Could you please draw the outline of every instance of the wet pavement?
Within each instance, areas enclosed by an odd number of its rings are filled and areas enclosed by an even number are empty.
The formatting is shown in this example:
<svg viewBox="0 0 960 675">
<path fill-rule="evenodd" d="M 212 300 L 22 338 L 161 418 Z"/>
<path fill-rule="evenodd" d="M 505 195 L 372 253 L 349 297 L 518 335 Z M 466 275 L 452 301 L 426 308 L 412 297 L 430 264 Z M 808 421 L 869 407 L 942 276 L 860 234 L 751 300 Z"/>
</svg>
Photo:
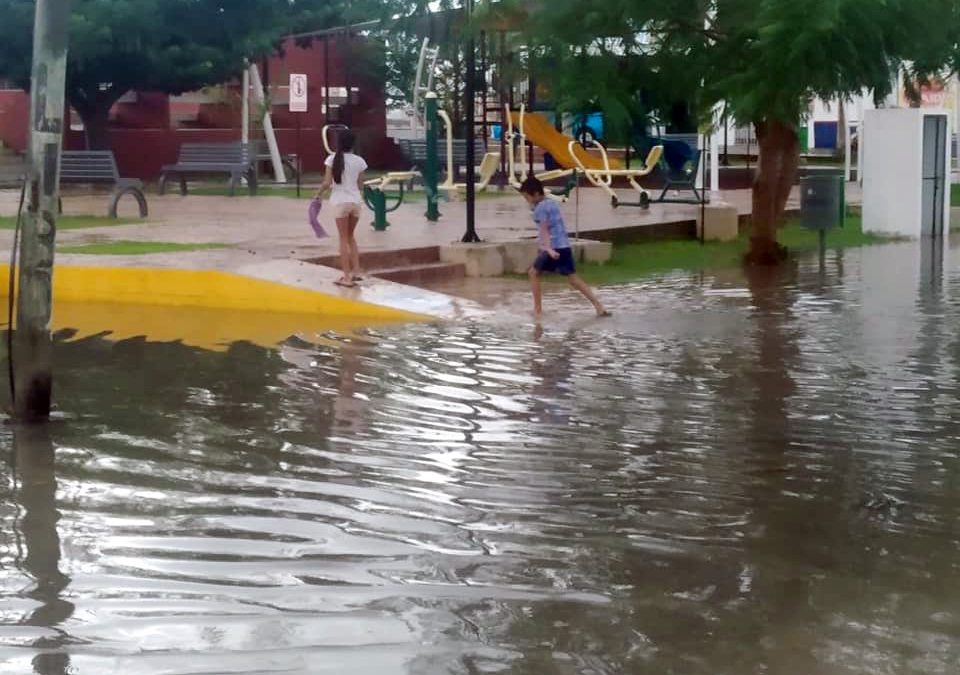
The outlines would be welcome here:
<svg viewBox="0 0 960 675">
<path fill-rule="evenodd" d="M 778 273 L 675 276 L 600 290 L 616 317 L 594 320 L 587 305 L 559 287 L 547 298 L 548 318 L 538 330 L 525 316 L 526 294 L 501 288 L 502 311 L 484 322 L 387 327 L 288 341 L 277 351 L 238 342 L 220 354 L 177 344 L 89 337 L 57 343 L 59 419 L 46 430 L 5 429 L 0 439 L 0 673 L 124 673 L 130 675 L 245 673 L 608 675 L 933 675 L 960 670 L 960 420 L 960 250 L 940 256 L 918 244 L 896 244 L 831 254 L 823 266 L 811 258 Z"/>
<path fill-rule="evenodd" d="M 151 218 L 141 221 L 135 217 L 135 202 L 125 203 L 120 213 L 133 221 L 123 225 L 58 231 L 57 244 L 74 246 L 115 241 L 154 241 L 187 244 L 220 244 L 226 248 L 139 255 L 111 255 L 57 254 L 58 264 L 81 265 L 233 270 L 271 260 L 310 259 L 338 253 L 338 243 L 332 209 L 323 209 L 320 219 L 333 237 L 318 241 L 306 220 L 308 201 L 266 195 L 261 197 L 149 196 Z M 424 217 L 425 202 L 420 197 L 390 213 L 391 228 L 381 232 L 372 230 L 370 212 L 365 210 L 356 238 L 362 251 L 385 251 L 445 245 L 461 240 L 465 227 L 465 204 L 461 201 L 441 203 L 442 219 L 437 223 L 428 223 Z M 627 230 L 681 221 L 694 221 L 700 206 L 689 204 L 654 204 L 650 209 L 612 208 L 605 192 L 587 187 L 561 207 L 571 232 Z M 489 194 L 477 202 L 477 229 L 485 241 L 500 242 L 535 236 L 528 205 L 512 190 L 499 195 Z M 105 214 L 105 195 L 69 193 L 63 198 L 66 215 Z M 714 201 L 731 203 L 743 214 L 749 213 L 752 204 L 750 190 L 733 190 L 716 194 Z M 0 190 L 0 216 L 16 215 L 19 193 L 12 190 Z M 861 191 L 857 184 L 847 185 L 847 204 L 859 204 Z M 0 256 L 8 255 L 13 232 L 0 233 Z M 798 208 L 800 192 L 796 188 L 787 207 Z"/>
</svg>

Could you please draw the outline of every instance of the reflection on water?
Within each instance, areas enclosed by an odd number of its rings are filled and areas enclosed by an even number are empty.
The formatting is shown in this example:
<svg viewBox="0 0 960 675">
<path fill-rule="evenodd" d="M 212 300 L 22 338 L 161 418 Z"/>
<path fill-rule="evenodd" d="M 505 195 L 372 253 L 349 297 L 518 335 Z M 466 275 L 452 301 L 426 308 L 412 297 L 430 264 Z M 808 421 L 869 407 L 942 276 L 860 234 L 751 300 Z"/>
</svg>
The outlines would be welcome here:
<svg viewBox="0 0 960 675">
<path fill-rule="evenodd" d="M 505 316 L 483 324 L 368 329 L 309 344 L 290 339 L 277 351 L 238 342 L 219 354 L 174 344 L 89 337 L 57 344 L 61 419 L 47 430 L 6 429 L 0 441 L 0 673 L 356 673 L 471 674 L 882 675 L 956 673 L 960 667 L 960 592 L 952 582 L 960 565 L 960 349 L 957 256 L 909 244 L 854 251 L 772 273 L 658 280 L 604 291 L 618 317 L 593 321 L 573 295 L 550 300 L 563 309 L 540 330 Z"/>
</svg>

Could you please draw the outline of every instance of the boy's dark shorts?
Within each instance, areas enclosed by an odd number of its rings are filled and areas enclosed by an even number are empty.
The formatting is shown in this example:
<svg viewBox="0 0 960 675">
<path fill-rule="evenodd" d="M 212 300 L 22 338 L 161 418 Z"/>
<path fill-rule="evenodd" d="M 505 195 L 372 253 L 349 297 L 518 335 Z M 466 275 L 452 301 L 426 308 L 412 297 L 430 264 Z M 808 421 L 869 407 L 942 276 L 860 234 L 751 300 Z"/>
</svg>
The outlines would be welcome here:
<svg viewBox="0 0 960 675">
<path fill-rule="evenodd" d="M 555 273 L 564 276 L 574 275 L 576 271 L 572 248 L 564 248 L 555 250 L 559 254 L 559 258 L 555 260 L 549 256 L 547 252 L 541 251 L 531 266 L 540 273 Z"/>
</svg>

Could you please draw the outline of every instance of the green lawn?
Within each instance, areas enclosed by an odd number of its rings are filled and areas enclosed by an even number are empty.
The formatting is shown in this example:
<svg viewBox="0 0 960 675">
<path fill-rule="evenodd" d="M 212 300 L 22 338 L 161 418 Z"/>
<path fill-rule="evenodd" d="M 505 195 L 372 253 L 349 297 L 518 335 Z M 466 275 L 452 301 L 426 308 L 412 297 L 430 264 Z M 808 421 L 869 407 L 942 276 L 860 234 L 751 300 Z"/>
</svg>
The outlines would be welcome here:
<svg viewBox="0 0 960 675">
<path fill-rule="evenodd" d="M 72 230 L 126 225 L 145 222 L 144 220 L 136 219 L 114 219 L 106 217 L 84 215 L 86 216 L 62 216 L 57 219 L 57 230 Z M 13 230 L 16 224 L 16 216 L 5 216 L 0 218 L 0 230 Z"/>
<path fill-rule="evenodd" d="M 261 186 L 258 191 L 258 196 L 282 197 L 296 199 L 296 186 Z M 190 195 L 205 196 L 229 196 L 229 191 L 227 187 L 205 186 L 195 188 L 190 191 Z M 501 191 L 493 186 L 484 191 L 475 193 L 478 200 L 489 199 L 495 199 L 516 193 L 512 190 Z M 425 194 L 421 188 L 413 191 L 404 190 L 404 203 L 421 203 L 426 201 Z M 302 187 L 300 199 L 310 200 L 315 195 L 316 186 L 312 187 Z M 393 203 L 398 192 L 395 187 L 387 190 L 389 204 Z M 249 192 L 245 188 L 237 190 L 236 197 L 250 197 Z M 441 202 L 446 201 L 446 195 L 441 191 Z M 460 200 L 466 199 L 462 192 Z"/>
<path fill-rule="evenodd" d="M 615 246 L 611 261 L 605 265 L 589 264 L 581 267 L 580 273 L 591 284 L 607 284 L 624 282 L 656 273 L 664 273 L 674 271 L 696 271 L 729 268 L 739 266 L 748 245 L 748 237 L 742 236 L 737 241 L 724 243 L 709 242 L 702 245 L 697 240 L 673 240 Z M 849 216 L 843 228 L 829 233 L 827 237 L 827 246 L 831 249 L 841 249 L 881 243 L 890 239 L 862 232 L 860 216 Z M 780 232 L 779 241 L 793 253 L 816 251 L 818 247 L 818 234 L 802 228 L 798 223 L 792 223 Z"/>
<path fill-rule="evenodd" d="M 75 245 L 58 246 L 57 252 L 65 254 L 110 255 L 142 255 L 158 253 L 185 252 L 227 248 L 225 244 L 214 243 L 200 244 L 188 244 L 168 242 L 134 241 L 117 240 L 109 242 Z"/>
</svg>

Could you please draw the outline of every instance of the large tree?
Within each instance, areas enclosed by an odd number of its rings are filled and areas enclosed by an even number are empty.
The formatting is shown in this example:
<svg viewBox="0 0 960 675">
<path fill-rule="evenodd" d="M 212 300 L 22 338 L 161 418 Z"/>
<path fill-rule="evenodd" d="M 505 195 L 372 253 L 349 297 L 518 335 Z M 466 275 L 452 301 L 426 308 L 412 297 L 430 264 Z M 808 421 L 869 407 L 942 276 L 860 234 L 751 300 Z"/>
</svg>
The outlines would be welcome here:
<svg viewBox="0 0 960 675">
<path fill-rule="evenodd" d="M 622 123 L 639 91 L 648 90 L 669 101 L 678 87 L 686 90 L 707 123 L 710 111 L 722 103 L 739 122 L 755 126 L 760 144 L 760 160 L 753 190 L 753 229 L 748 262 L 771 263 L 784 258 L 776 236 L 797 171 L 799 156 L 799 125 L 813 98 L 842 99 L 870 90 L 880 99 L 888 93 L 900 68 L 920 77 L 955 66 L 960 20 L 960 0 L 612 0 L 587 7 L 579 0 L 553 0 L 540 4 L 519 3 L 532 9 L 526 35 L 551 68 L 545 72 L 577 99 L 592 95 L 616 123 Z"/>
<path fill-rule="evenodd" d="M 107 127 L 111 108 L 125 93 L 134 90 L 178 94 L 229 80 L 241 72 L 245 58 L 259 58 L 277 48 L 280 37 L 301 28 L 317 28 L 350 19 L 346 13 L 347 1 L 331 0 L 74 0 L 70 36 L 67 88 L 67 98 L 84 122 L 90 148 L 108 147 Z M 26 88 L 29 84 L 35 0 L 0 0 L 0 76 Z"/>
</svg>

